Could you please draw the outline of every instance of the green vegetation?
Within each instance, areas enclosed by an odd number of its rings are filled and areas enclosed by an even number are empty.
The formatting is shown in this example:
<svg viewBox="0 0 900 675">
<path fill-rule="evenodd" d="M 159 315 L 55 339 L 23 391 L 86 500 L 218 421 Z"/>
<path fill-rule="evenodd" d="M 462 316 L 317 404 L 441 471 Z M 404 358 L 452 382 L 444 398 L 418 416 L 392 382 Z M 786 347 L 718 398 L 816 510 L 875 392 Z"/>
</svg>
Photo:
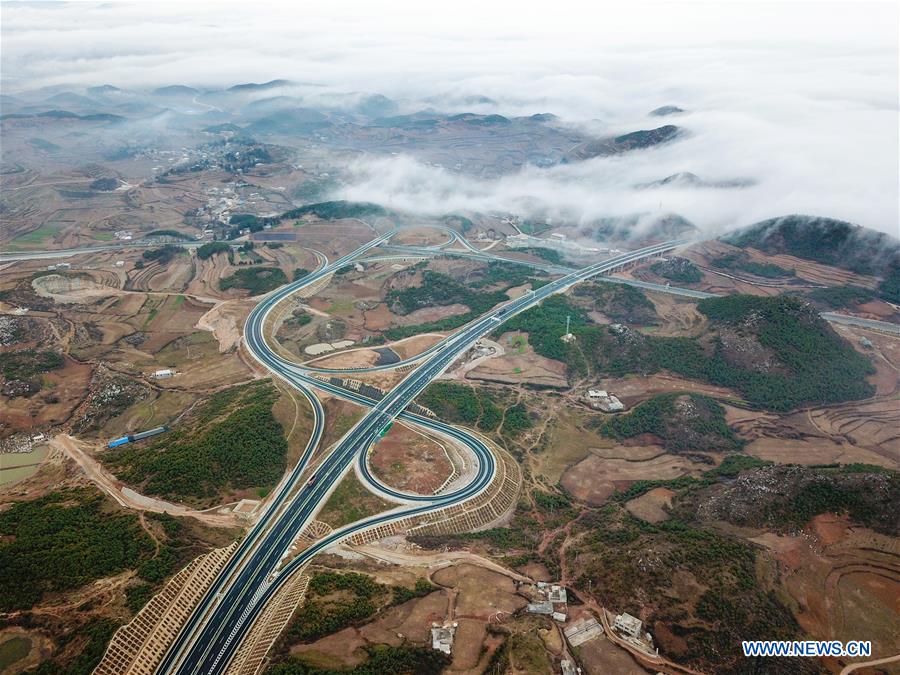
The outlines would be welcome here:
<svg viewBox="0 0 900 675">
<path fill-rule="evenodd" d="M 275 289 L 287 283 L 287 277 L 281 269 L 276 267 L 252 267 L 237 270 L 230 276 L 221 279 L 219 285 L 222 291 L 233 288 L 246 289 L 253 295 L 263 294 Z"/>
<path fill-rule="evenodd" d="M 792 215 L 761 222 L 722 238 L 729 243 L 742 248 L 751 247 L 769 253 L 785 253 L 801 258 L 840 267 L 864 274 L 889 276 L 891 268 L 897 269 L 900 245 L 886 234 L 874 232 L 847 222 L 826 218 L 798 215 Z"/>
<path fill-rule="evenodd" d="M 892 536 L 900 535 L 900 523 L 897 519 L 896 505 L 900 497 L 900 473 L 886 469 L 860 466 L 847 470 L 843 467 L 803 467 L 787 465 L 761 467 L 726 486 L 717 486 L 693 495 L 693 499 L 710 507 L 711 517 L 720 518 L 742 526 L 767 527 L 782 531 L 793 531 L 803 527 L 814 517 L 823 513 L 846 514 L 854 522 Z M 764 492 L 755 489 L 760 483 L 772 487 Z"/>
<path fill-rule="evenodd" d="M 77 630 L 66 635 L 61 639 L 57 640 L 59 651 L 63 651 L 71 643 L 84 643 L 83 647 L 75 656 L 64 663 L 53 660 L 44 661 L 35 669 L 28 671 L 30 675 L 57 675 L 62 672 L 71 675 L 91 675 L 100 661 L 113 634 L 120 626 L 110 619 L 100 618 L 92 620 Z"/>
<path fill-rule="evenodd" d="M 570 369 L 578 369 L 579 366 L 584 367 L 574 346 L 560 340 L 565 331 L 567 317 L 571 317 L 571 329 L 574 334 L 588 327 L 588 320 L 584 311 L 572 305 L 566 297 L 559 295 L 552 295 L 537 306 L 508 320 L 499 331 L 521 331 L 529 334 L 529 342 L 537 353 L 545 357 L 562 361 L 570 365 Z"/>
<path fill-rule="evenodd" d="M 492 430 L 498 426 L 503 413 L 482 390 L 465 385 L 451 382 L 436 381 L 430 384 L 427 388 L 419 397 L 418 402 L 422 405 L 432 410 L 439 418 L 474 426 L 483 418 L 484 422 L 479 426 Z"/>
<path fill-rule="evenodd" d="M 576 297 L 589 299 L 594 308 L 614 321 L 623 323 L 645 325 L 654 325 L 660 322 L 653 304 L 641 290 L 629 285 L 604 282 L 595 282 L 577 286 L 575 290 Z"/>
<path fill-rule="evenodd" d="M 683 258 L 674 257 L 666 260 L 652 264 L 650 268 L 653 273 L 674 282 L 683 283 L 696 283 L 701 281 L 703 277 L 702 271 L 691 261 Z"/>
<path fill-rule="evenodd" d="M 453 316 L 438 320 L 415 325 L 396 327 L 381 332 L 385 339 L 393 341 L 416 335 L 423 333 L 450 331 L 478 318 L 477 312 L 467 312 L 463 314 Z"/>
<path fill-rule="evenodd" d="M 310 270 L 303 268 L 296 268 L 293 272 L 293 281 L 297 281 L 310 274 Z"/>
<path fill-rule="evenodd" d="M 119 183 L 118 179 L 109 177 L 99 178 L 95 180 L 90 184 L 89 189 L 97 191 L 110 191 L 114 190 L 118 187 Z"/>
<path fill-rule="evenodd" d="M 527 253 L 535 256 L 554 264 L 563 264 L 563 259 L 558 250 L 549 248 L 539 247 L 526 247 L 514 249 L 516 252 Z"/>
<path fill-rule="evenodd" d="M 491 261 L 485 271 L 476 271 L 468 285 L 472 288 L 478 289 L 502 283 L 504 291 L 512 287 L 519 286 L 531 281 L 535 282 L 534 277 L 543 275 L 543 273 L 522 265 L 499 261 Z"/>
<path fill-rule="evenodd" d="M 150 231 L 145 235 L 148 237 L 169 237 L 189 241 L 193 241 L 193 238 L 189 235 L 183 233 L 172 229 L 159 229 Z"/>
<path fill-rule="evenodd" d="M 630 484 L 628 488 L 615 494 L 612 499 L 618 502 L 627 502 L 653 489 L 661 487 L 679 491 L 699 489 L 716 483 L 718 478 L 733 478 L 745 471 L 766 466 L 772 466 L 771 462 L 740 454 L 734 454 L 725 458 L 719 466 L 704 472 L 701 478 L 696 478 L 689 476 L 683 476 L 672 479 L 646 480 L 639 480 Z"/>
<path fill-rule="evenodd" d="M 168 264 L 172 260 L 178 255 L 188 252 L 183 247 L 172 244 L 167 244 L 159 248 L 145 250 L 142 254 L 143 260 L 155 261 L 162 265 Z"/>
<path fill-rule="evenodd" d="M 229 224 L 234 225 L 240 228 L 248 228 L 252 231 L 260 231 L 264 228 L 264 224 L 259 217 L 251 214 L 232 214 L 229 219 Z"/>
<path fill-rule="evenodd" d="M 520 404 L 509 407 L 506 412 L 507 418 L 504 422 L 504 412 L 484 389 L 451 382 L 438 381 L 430 384 L 418 398 L 417 402 L 433 411 L 441 419 L 461 423 L 487 431 L 496 431 L 503 421 L 503 434 L 514 435 L 524 429 L 532 427 L 532 423 L 524 406 Z"/>
<path fill-rule="evenodd" d="M 364 218 L 370 216 L 383 216 L 388 213 L 384 208 L 376 204 L 365 202 L 355 202 L 341 200 L 322 202 L 303 206 L 286 212 L 278 216 L 277 220 L 294 219 L 299 218 L 305 215 L 313 214 L 323 219 L 333 220 L 338 219 Z"/>
<path fill-rule="evenodd" d="M 730 368 L 720 344 L 704 368 L 709 381 L 738 389 L 752 402 L 763 407 L 779 410 L 787 410 L 803 403 L 828 403 L 865 398 L 874 394 L 874 389 L 864 378 L 875 372 L 869 360 L 857 352 L 806 305 L 797 299 L 785 297 L 728 296 L 723 298 L 703 299 L 697 308 L 716 324 L 728 326 L 751 333 L 762 346 L 771 350 L 779 362 L 787 368 L 789 375 Z"/>
<path fill-rule="evenodd" d="M 796 272 L 792 269 L 789 270 L 772 263 L 762 263 L 754 261 L 748 261 L 740 264 L 740 269 L 754 275 L 766 278 L 779 278 L 795 276 Z"/>
<path fill-rule="evenodd" d="M 735 454 L 725 458 L 719 466 L 709 471 L 705 472 L 705 476 L 718 476 L 728 478 L 733 478 L 738 476 L 741 472 L 766 466 L 771 466 L 772 462 L 741 454 Z"/>
<path fill-rule="evenodd" d="M 53 351 L 38 351 L 30 349 L 10 352 L 0 353 L 0 372 L 6 380 L 23 379 L 28 379 L 36 375 L 58 369 L 63 367 L 65 362 L 62 355 Z"/>
<path fill-rule="evenodd" d="M 292 642 L 309 642 L 338 631 L 349 626 L 361 623 L 375 614 L 388 596 L 388 588 L 365 574 L 327 572 L 314 575 L 309 583 L 309 596 L 307 602 L 297 610 L 287 630 L 287 637 Z"/>
<path fill-rule="evenodd" d="M 396 313 L 408 313 L 420 308 L 437 305 L 464 304 L 470 311 L 438 320 L 417 325 L 392 328 L 382 332 L 387 340 L 396 340 L 426 332 L 440 332 L 455 329 L 477 318 L 498 304 L 507 300 L 506 290 L 532 280 L 532 286 L 536 287 L 539 281 L 533 279 L 535 272 L 521 265 L 494 261 L 489 264 L 486 270 L 474 273 L 468 284 L 461 283 L 449 276 L 428 270 L 423 273 L 423 283 L 419 286 L 390 292 L 385 299 Z M 482 288 L 502 284 L 502 290 L 486 292 Z"/>
<path fill-rule="evenodd" d="M 711 260 L 712 266 L 721 269 L 744 271 L 754 275 L 766 278 L 778 278 L 794 276 L 796 271 L 785 269 L 772 263 L 762 263 L 751 260 L 747 253 L 740 251 L 734 251 L 719 256 Z"/>
<path fill-rule="evenodd" d="M 521 432 L 532 427 L 533 422 L 525 405 L 521 403 L 516 403 L 505 410 L 501 432 L 504 436 L 515 437 Z"/>
<path fill-rule="evenodd" d="M 741 639 L 790 639 L 799 637 L 800 631 L 788 610 L 757 580 L 757 553 L 754 547 L 742 541 L 675 519 L 655 525 L 634 519 L 618 506 L 611 506 L 582 519 L 577 527 L 585 533 L 573 554 L 581 557 L 583 566 L 573 585 L 582 592 L 590 593 L 604 605 L 620 607 L 630 613 L 651 610 L 656 618 L 665 619 L 669 629 L 685 641 L 678 660 L 709 669 L 710 664 L 717 664 L 717 673 L 723 662 L 743 659 L 740 646 Z M 674 579 L 689 575 L 709 589 L 698 596 L 676 589 Z M 621 555 L 623 544 L 633 551 L 653 551 L 652 563 L 647 564 L 642 556 Z M 706 625 L 698 625 L 691 614 L 699 615 Z M 693 610 L 678 603 L 685 601 L 695 606 Z M 640 598 L 653 598 L 649 603 L 642 603 Z M 604 583 L 591 583 L 601 578 Z"/>
<path fill-rule="evenodd" d="M 392 605 L 398 605 L 413 599 L 426 596 L 437 589 L 426 578 L 418 578 L 413 589 L 402 586 L 393 586 L 391 590 L 393 595 L 391 602 Z"/>
<path fill-rule="evenodd" d="M 38 228 L 15 238 L 14 243 L 22 245 L 41 244 L 47 239 L 54 237 L 60 233 L 60 227 L 52 225 L 43 225 Z"/>
<path fill-rule="evenodd" d="M 30 653 L 32 642 L 28 638 L 20 637 L 12 637 L 0 643 L 0 672 L 5 672 L 14 664 L 22 660 Z"/>
<path fill-rule="evenodd" d="M 807 295 L 808 299 L 819 305 L 829 308 L 851 308 L 870 301 L 874 299 L 874 293 L 867 289 L 852 285 L 850 286 L 840 286 L 815 289 Z"/>
<path fill-rule="evenodd" d="M 770 410 L 788 410 L 807 403 L 830 403 L 867 398 L 875 390 L 864 378 L 875 370 L 866 357 L 858 353 L 807 305 L 798 299 L 784 296 L 764 297 L 735 295 L 701 300 L 697 308 L 711 319 L 713 329 L 703 339 L 646 336 L 625 328 L 614 330 L 588 325 L 583 313 L 572 307 L 566 299 L 558 296 L 550 297 L 541 305 L 513 318 L 504 328 L 529 332 L 530 342 L 537 353 L 567 363 L 570 373 L 623 375 L 669 370 L 685 377 L 735 389 L 752 405 Z M 747 362 L 743 354 L 753 349 L 765 351 L 772 364 L 763 369 L 755 359 Z M 567 315 L 571 315 L 575 343 L 566 343 L 560 340 Z M 721 338 L 724 331 L 731 336 L 727 342 Z"/>
<path fill-rule="evenodd" d="M 205 260 L 210 258 L 217 253 L 225 252 L 230 254 L 231 248 L 229 244 L 225 242 L 218 241 L 202 244 L 197 250 L 197 257 L 202 260 Z"/>
<path fill-rule="evenodd" d="M 621 440 L 648 433 L 660 438 L 665 449 L 672 452 L 705 451 L 725 451 L 741 449 L 743 443 L 726 423 L 724 409 L 714 399 L 696 394 L 668 393 L 659 395 L 641 403 L 628 413 L 610 418 L 600 424 L 599 429 L 604 435 Z"/>
<path fill-rule="evenodd" d="M 398 290 L 391 290 L 386 297 L 386 301 L 393 311 L 404 314 L 409 313 L 421 308 L 439 305 L 463 304 L 479 316 L 508 298 L 502 291 L 476 293 L 465 285 L 446 275 L 425 269 L 421 285 Z"/>
<path fill-rule="evenodd" d="M 323 507 L 317 518 L 335 528 L 354 522 L 387 510 L 390 506 L 389 504 L 363 487 L 354 475 L 347 475 L 340 482 Z"/>
<path fill-rule="evenodd" d="M 883 280 L 879 284 L 878 289 L 878 293 L 881 298 L 889 302 L 896 304 L 900 304 L 900 261 L 895 261 L 885 269 Z"/>
<path fill-rule="evenodd" d="M 398 647 L 382 645 L 367 648 L 369 659 L 365 663 L 351 668 L 339 669 L 324 669 L 308 665 L 296 657 L 292 657 L 281 663 L 268 668 L 267 675 L 383 675 L 387 673 L 394 675 L 440 675 L 450 663 L 450 658 L 438 651 L 404 644 Z"/>
<path fill-rule="evenodd" d="M 135 614 L 140 611 L 153 596 L 156 592 L 153 584 L 147 583 L 139 583 L 139 584 L 127 587 L 125 590 L 126 598 L 126 604 L 131 612 Z"/>
<path fill-rule="evenodd" d="M 474 223 L 469 218 L 456 214 L 447 214 L 440 219 L 443 224 L 452 227 L 458 227 L 462 233 L 466 233 L 474 227 Z"/>
<path fill-rule="evenodd" d="M 28 609 L 40 601 L 44 593 L 73 589 L 95 580 L 134 567 L 141 557 L 153 551 L 152 541 L 142 529 L 136 517 L 108 511 L 101 495 L 84 490 L 56 491 L 35 500 L 13 503 L 7 510 L 0 512 L 0 568 L 4 571 L 0 579 L 0 611 Z"/>
<path fill-rule="evenodd" d="M 140 485 L 144 493 L 178 499 L 212 500 L 222 491 L 274 486 L 285 469 L 287 446 L 282 426 L 273 416 L 272 407 L 277 398 L 277 391 L 268 383 L 253 383 L 215 393 L 200 407 L 170 433 L 149 445 L 126 445 L 104 453 L 104 461 L 123 481 Z"/>
</svg>

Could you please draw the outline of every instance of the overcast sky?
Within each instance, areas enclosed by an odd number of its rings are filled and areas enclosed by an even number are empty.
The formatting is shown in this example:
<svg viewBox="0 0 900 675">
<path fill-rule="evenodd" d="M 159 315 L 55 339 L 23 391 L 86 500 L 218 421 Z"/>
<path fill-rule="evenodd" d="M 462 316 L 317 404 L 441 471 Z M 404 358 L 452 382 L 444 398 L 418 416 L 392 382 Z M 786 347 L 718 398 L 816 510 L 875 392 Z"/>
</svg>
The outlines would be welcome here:
<svg viewBox="0 0 900 675">
<path fill-rule="evenodd" d="M 490 111 L 513 115 L 552 112 L 573 123 L 588 124 L 599 133 L 647 128 L 657 122 L 645 116 L 648 110 L 670 102 L 691 111 L 677 122 L 691 131 L 690 139 L 628 160 L 597 160 L 580 167 L 534 172 L 491 182 L 461 180 L 402 158 L 355 166 L 356 182 L 345 195 L 444 210 L 444 205 L 499 208 L 522 196 L 536 197 L 554 209 L 581 203 L 584 218 L 656 207 L 662 198 L 625 190 L 633 181 L 654 180 L 674 171 L 692 171 L 708 179 L 755 178 L 758 187 L 724 195 L 706 191 L 664 191 L 665 206 L 716 230 L 783 213 L 805 212 L 842 218 L 898 234 L 898 3 L 739 3 L 547 2 L 348 2 L 210 2 L 2 3 L 2 91 L 12 94 L 42 86 L 111 84 L 129 88 L 184 84 L 207 87 L 283 78 L 320 85 L 323 91 L 369 91 L 400 99 L 408 110 L 428 103 L 453 109 L 453 98 L 479 94 L 498 101 Z"/>
</svg>

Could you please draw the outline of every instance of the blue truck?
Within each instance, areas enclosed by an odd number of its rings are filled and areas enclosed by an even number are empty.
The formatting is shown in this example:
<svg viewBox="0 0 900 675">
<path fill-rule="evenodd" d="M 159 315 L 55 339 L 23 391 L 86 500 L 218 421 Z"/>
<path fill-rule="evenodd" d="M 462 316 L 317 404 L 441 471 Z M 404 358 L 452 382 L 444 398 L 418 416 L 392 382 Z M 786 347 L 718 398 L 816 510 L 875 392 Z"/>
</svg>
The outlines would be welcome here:
<svg viewBox="0 0 900 675">
<path fill-rule="evenodd" d="M 114 448 L 131 442 L 145 439 L 168 431 L 170 429 L 166 426 L 161 426 L 152 429 L 127 435 L 113 440 L 108 443 L 108 448 Z"/>
</svg>

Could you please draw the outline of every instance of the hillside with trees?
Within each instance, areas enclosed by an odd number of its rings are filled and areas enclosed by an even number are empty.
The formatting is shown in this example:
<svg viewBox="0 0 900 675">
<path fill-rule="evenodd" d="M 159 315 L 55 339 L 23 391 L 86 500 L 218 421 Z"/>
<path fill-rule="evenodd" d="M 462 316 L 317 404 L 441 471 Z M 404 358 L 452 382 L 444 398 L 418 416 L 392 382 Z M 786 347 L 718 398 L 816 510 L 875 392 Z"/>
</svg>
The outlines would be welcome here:
<svg viewBox="0 0 900 675">
<path fill-rule="evenodd" d="M 504 329 L 530 333 L 529 341 L 538 354 L 567 363 L 570 376 L 621 376 L 629 374 L 648 374 L 667 370 L 688 378 L 734 389 L 752 406 L 777 411 L 789 410 L 805 404 L 833 403 L 868 398 L 875 391 L 865 378 L 875 372 L 871 362 L 836 333 L 809 304 L 799 299 L 785 296 L 765 297 L 735 295 L 701 300 L 697 309 L 710 319 L 710 330 L 700 338 L 660 337 L 644 334 L 625 326 L 599 326 L 588 322 L 584 314 L 563 297 L 550 298 L 539 306 L 514 318 Z M 572 317 L 572 332 L 577 338 L 572 344 L 561 341 L 567 315 Z"/>
<path fill-rule="evenodd" d="M 286 467 L 287 443 L 282 426 L 271 411 L 278 393 L 271 384 L 260 382 L 231 388 L 214 394 L 168 433 L 148 444 L 129 444 L 107 451 L 103 456 L 104 463 L 123 481 L 139 486 L 142 493 L 209 506 L 218 503 L 219 496 L 238 490 L 271 488 L 280 478 Z"/>
<path fill-rule="evenodd" d="M 620 441 L 644 434 L 651 434 L 659 439 L 667 451 L 679 453 L 705 451 L 737 451 L 744 445 L 725 421 L 725 411 L 715 400 L 703 395 L 680 393 L 676 392 L 655 396 L 641 403 L 628 413 L 608 418 L 595 424 L 602 434 Z"/>
<path fill-rule="evenodd" d="M 857 273 L 882 277 L 877 291 L 879 296 L 891 302 L 900 302 L 900 241 L 888 235 L 835 219 L 802 215 L 791 215 L 760 222 L 720 238 L 725 242 L 742 248 L 749 247 L 771 254 L 785 254 L 850 270 Z"/>
</svg>

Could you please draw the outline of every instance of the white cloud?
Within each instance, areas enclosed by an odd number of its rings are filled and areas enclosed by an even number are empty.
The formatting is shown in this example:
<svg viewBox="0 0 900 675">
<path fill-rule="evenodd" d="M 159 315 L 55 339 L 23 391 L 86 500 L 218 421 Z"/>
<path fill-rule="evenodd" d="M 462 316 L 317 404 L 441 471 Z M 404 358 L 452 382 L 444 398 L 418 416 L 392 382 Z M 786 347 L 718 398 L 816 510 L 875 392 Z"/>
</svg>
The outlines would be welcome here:
<svg viewBox="0 0 900 675">
<path fill-rule="evenodd" d="M 476 93 L 493 98 L 501 114 L 557 113 L 566 121 L 615 132 L 654 125 L 644 114 L 660 104 L 675 103 L 693 111 L 677 122 L 692 131 L 689 138 L 656 151 L 485 181 L 462 178 L 400 158 L 355 165 L 353 184 L 342 191 L 345 196 L 440 212 L 464 208 L 514 208 L 522 195 L 535 198 L 550 209 L 583 218 L 653 209 L 676 211 L 714 230 L 795 211 L 844 218 L 897 235 L 898 223 L 898 12 L 896 3 L 748 2 L 591 3 L 562 0 L 552 3 L 458 1 L 443 4 L 403 2 L 255 3 L 210 2 L 170 3 L 3 3 L 2 8 L 2 72 L 4 93 L 66 83 L 150 87 L 180 83 L 204 87 L 283 78 L 322 85 L 324 91 L 371 91 L 400 100 L 411 111 L 429 101 L 451 102 Z M 742 191 L 678 190 L 642 192 L 628 189 L 634 183 L 656 179 L 676 171 L 692 171 L 708 179 L 752 177 L 758 185 Z"/>
</svg>

